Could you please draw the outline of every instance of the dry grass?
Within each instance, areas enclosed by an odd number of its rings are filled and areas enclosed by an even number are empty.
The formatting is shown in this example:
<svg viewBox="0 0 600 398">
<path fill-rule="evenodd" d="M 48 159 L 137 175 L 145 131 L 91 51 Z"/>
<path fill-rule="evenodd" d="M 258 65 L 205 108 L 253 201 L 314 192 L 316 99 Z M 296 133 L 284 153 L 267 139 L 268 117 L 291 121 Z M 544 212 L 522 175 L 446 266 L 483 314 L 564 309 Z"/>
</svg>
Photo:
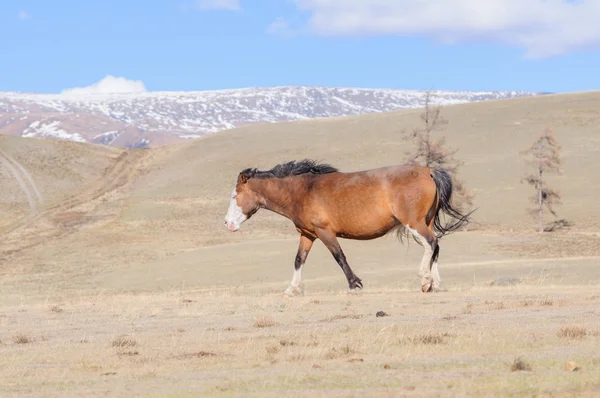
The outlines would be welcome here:
<svg viewBox="0 0 600 398">
<path fill-rule="evenodd" d="M 16 344 L 29 344 L 34 342 L 35 340 L 31 337 L 25 334 L 21 333 L 19 333 L 13 337 L 13 342 Z"/>
<path fill-rule="evenodd" d="M 565 326 L 561 327 L 557 333 L 557 336 L 560 338 L 576 340 L 584 338 L 587 334 L 586 328 L 579 327 Z"/>
<path fill-rule="evenodd" d="M 74 395 L 89 395 L 99 387 L 109 388 L 114 395 L 128 395 L 133 385 L 138 395 L 225 395 L 261 396 L 273 394 L 283 387 L 289 392 L 302 396 L 353 395 L 359 388 L 374 396 L 383 384 L 391 395 L 402 395 L 408 387 L 415 387 L 415 394 L 444 397 L 452 384 L 452 394 L 468 396 L 493 395 L 563 395 L 575 388 L 586 396 L 596 392 L 593 372 L 579 371 L 577 380 L 565 378 L 551 372 L 563 371 L 565 351 L 578 369 L 594 368 L 596 338 L 557 338 L 555 333 L 563 327 L 569 337 L 582 328 L 589 332 L 600 329 L 600 319 L 589 318 L 581 325 L 581 315 L 594 309 L 596 303 L 577 293 L 580 288 L 560 286 L 534 289 L 525 285 L 508 293 L 492 287 L 450 291 L 433 295 L 397 290 L 371 290 L 370 294 L 350 299 L 345 295 L 322 292 L 312 294 L 322 302 L 316 307 L 307 298 L 283 299 L 279 293 L 232 295 L 228 291 L 185 293 L 195 301 L 183 304 L 180 293 L 132 294 L 68 300 L 69 315 L 58 320 L 46 306 L 22 306 L 0 310 L 6 316 L 0 336 L 3 341 L 17 333 L 16 326 L 38 336 L 49 335 L 48 341 L 19 349 L 18 344 L 5 344 L 0 362 L 0 387 L 26 398 L 31 385 L 37 385 L 36 394 L 49 395 L 62 391 Z M 570 298 L 566 306 L 520 306 L 524 292 L 535 303 L 551 296 L 555 301 Z M 519 370 L 531 369 L 534 363 L 536 372 L 525 372 L 528 382 L 524 384 L 508 382 L 509 367 Z M 388 303 L 391 315 L 384 318 L 372 316 L 383 303 Z M 461 314 L 465 300 L 473 302 L 478 315 Z M 507 367 L 506 356 L 517 357 L 527 351 L 527 358 Z M 268 320 L 269 327 L 258 327 L 245 318 Z M 44 373 L 31 373 L 29 364 L 44 364 Z M 499 302 L 505 303 L 506 311 L 485 310 Z M 351 310 L 353 316 L 335 318 L 337 312 Z M 199 374 L 204 376 L 201 384 L 194 383 Z M 419 389 L 427 381 L 427 391 Z M 70 366 L 65 375 L 63 366 Z"/>
<path fill-rule="evenodd" d="M 329 349 L 325 355 L 325 359 L 336 359 L 342 357 L 346 357 L 348 356 L 356 353 L 357 352 L 353 349 L 347 344 L 340 347 L 333 347 Z"/>
<path fill-rule="evenodd" d="M 254 322 L 254 326 L 258 328 L 266 328 L 274 326 L 278 324 L 270 317 L 264 316 L 258 316 L 260 317 L 256 317 Z"/>
<path fill-rule="evenodd" d="M 133 338 L 130 337 L 126 335 L 122 335 L 114 339 L 111 344 L 113 348 L 114 347 L 118 348 L 133 347 L 137 345 L 137 341 Z"/>
<path fill-rule="evenodd" d="M 328 322 L 326 323 L 333 322 L 338 320 L 347 319 L 360 319 L 364 316 L 362 315 L 356 314 L 338 315 L 340 314 L 336 315 L 319 320 L 318 322 Z"/>
<path fill-rule="evenodd" d="M 64 309 L 57 305 L 54 305 L 50 307 L 50 311 L 57 313 L 61 313 L 64 312 Z"/>
<path fill-rule="evenodd" d="M 539 301 L 539 305 L 542 306 L 550 306 L 554 305 L 554 301 L 550 299 L 547 297 L 545 297 L 545 298 Z"/>
<path fill-rule="evenodd" d="M 499 310 L 505 309 L 505 303 L 502 301 L 487 301 L 487 299 L 484 303 L 487 305 L 488 309 Z"/>
<path fill-rule="evenodd" d="M 519 357 L 514 360 L 510 368 L 511 372 L 520 371 L 530 371 L 532 370 L 532 366 L 528 363 L 523 360 Z"/>
<path fill-rule="evenodd" d="M 521 300 L 520 302 L 520 306 L 525 307 L 529 307 L 534 305 L 535 303 L 535 301 L 531 300 Z"/>
</svg>

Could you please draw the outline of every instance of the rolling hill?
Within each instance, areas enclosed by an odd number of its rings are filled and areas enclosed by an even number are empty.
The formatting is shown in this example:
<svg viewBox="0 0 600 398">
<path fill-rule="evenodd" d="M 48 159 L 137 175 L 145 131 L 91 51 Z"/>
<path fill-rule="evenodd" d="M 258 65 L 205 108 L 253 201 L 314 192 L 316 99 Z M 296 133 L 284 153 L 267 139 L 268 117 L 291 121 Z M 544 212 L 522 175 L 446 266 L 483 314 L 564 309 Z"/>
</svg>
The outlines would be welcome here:
<svg viewBox="0 0 600 398">
<path fill-rule="evenodd" d="M 0 134 L 28 137 L 52 138 L 127 148 L 155 147 L 174 142 L 188 140 L 219 131 L 245 125 L 382 112 L 422 106 L 425 91 L 316 87 L 271 87 L 195 92 L 156 92 L 124 94 L 54 95 L 44 94 L 0 93 Z M 437 91 L 432 101 L 443 105 L 538 95 L 532 92 L 493 92 Z"/>
</svg>

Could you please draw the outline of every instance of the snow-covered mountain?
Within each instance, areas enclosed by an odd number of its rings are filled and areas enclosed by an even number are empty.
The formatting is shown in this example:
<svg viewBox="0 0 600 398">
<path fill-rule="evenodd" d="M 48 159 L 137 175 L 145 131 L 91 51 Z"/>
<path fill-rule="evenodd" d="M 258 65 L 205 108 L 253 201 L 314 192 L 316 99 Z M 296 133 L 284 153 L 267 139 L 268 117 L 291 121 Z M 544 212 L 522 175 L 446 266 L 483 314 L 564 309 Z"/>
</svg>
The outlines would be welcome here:
<svg viewBox="0 0 600 398">
<path fill-rule="evenodd" d="M 194 92 L 159 92 L 75 95 L 33 94 L 0 92 L 0 133 L 30 137 L 45 137 L 125 147 L 156 146 L 180 140 L 191 139 L 222 130 L 254 123 L 267 123 L 305 119 L 389 111 L 405 108 L 422 107 L 426 91 L 293 86 L 288 87 L 253 88 Z M 543 93 L 510 91 L 506 92 L 434 91 L 432 101 L 437 104 L 444 105 L 536 95 Z"/>
</svg>

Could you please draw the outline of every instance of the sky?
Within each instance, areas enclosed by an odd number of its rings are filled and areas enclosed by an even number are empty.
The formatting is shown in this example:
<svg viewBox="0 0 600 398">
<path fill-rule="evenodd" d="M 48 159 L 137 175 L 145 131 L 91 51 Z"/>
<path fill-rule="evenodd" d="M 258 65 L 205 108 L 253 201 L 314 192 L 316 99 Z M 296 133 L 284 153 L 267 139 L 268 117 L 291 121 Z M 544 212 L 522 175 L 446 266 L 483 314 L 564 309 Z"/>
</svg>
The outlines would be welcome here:
<svg viewBox="0 0 600 398">
<path fill-rule="evenodd" d="M 519 90 L 553 92 L 600 90 L 600 0 L 251 0 L 52 0 L 1 0 L 0 5 L 0 91 L 51 93 L 72 92 L 182 91 L 290 85 L 313 85 L 347 87 L 458 90 Z"/>
</svg>

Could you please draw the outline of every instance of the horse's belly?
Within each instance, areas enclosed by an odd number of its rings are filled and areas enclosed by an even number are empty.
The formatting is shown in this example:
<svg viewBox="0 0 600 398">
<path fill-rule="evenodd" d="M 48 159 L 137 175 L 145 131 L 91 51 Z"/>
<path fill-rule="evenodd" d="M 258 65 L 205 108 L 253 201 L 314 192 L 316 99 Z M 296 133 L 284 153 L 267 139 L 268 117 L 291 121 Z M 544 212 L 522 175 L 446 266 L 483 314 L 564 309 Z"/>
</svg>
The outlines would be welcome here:
<svg viewBox="0 0 600 398">
<path fill-rule="evenodd" d="M 338 237 L 353 239 L 373 239 L 383 236 L 399 223 L 392 213 L 387 192 L 384 185 L 377 181 L 368 185 L 366 181 L 361 188 L 353 185 L 337 192 L 337 197 L 328 200 L 325 205 L 320 209 L 320 213 Z"/>
<path fill-rule="evenodd" d="M 382 217 L 378 215 L 374 217 L 349 217 L 341 223 L 338 228 L 337 235 L 342 238 L 355 239 L 360 239 L 365 240 L 378 238 L 388 233 L 392 229 L 398 225 L 397 221 L 392 217 Z"/>
</svg>

